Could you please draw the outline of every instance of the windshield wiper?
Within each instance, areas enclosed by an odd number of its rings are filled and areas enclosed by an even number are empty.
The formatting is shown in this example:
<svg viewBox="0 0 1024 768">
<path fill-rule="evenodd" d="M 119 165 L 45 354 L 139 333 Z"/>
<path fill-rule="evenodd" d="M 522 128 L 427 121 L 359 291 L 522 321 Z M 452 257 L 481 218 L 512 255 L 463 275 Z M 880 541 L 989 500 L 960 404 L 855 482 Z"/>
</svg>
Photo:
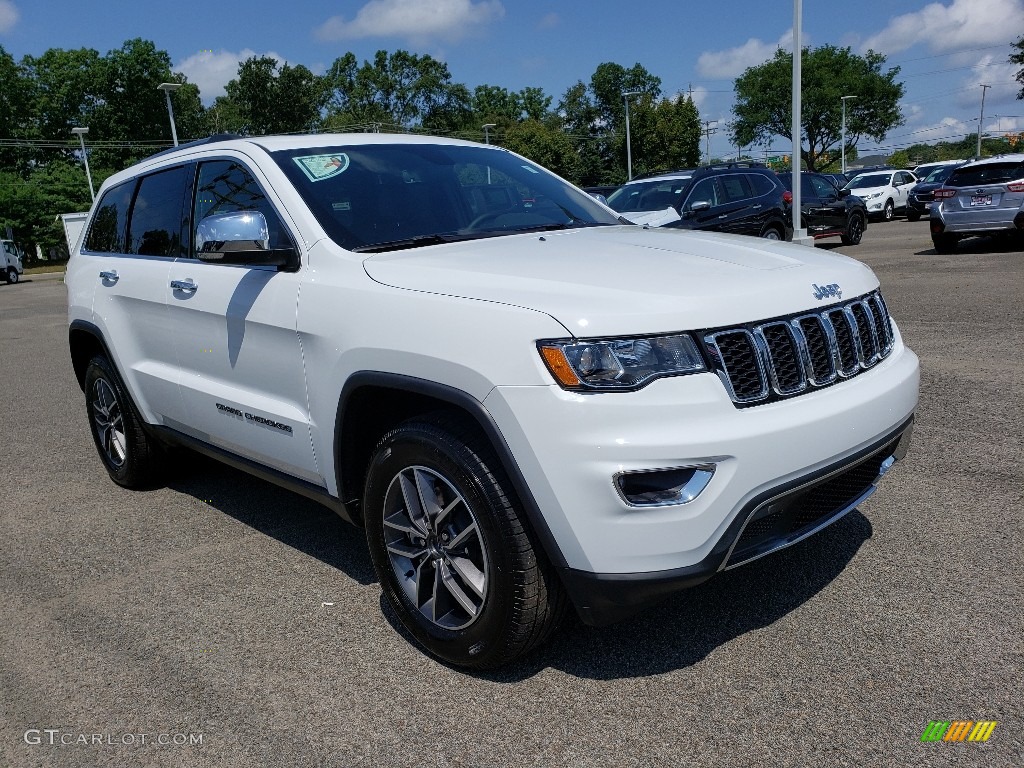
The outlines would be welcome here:
<svg viewBox="0 0 1024 768">
<path fill-rule="evenodd" d="M 475 236 L 439 234 L 429 234 L 408 238 L 365 245 L 351 249 L 355 253 L 381 253 L 385 252 L 453 242 L 471 239 Z"/>
</svg>

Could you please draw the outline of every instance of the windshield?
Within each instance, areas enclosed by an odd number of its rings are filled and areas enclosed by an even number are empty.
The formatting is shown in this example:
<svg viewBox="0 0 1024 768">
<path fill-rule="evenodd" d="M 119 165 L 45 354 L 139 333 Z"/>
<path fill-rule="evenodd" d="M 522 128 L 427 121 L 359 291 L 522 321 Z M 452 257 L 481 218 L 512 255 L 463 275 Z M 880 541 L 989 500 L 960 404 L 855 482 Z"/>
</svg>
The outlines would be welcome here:
<svg viewBox="0 0 1024 768">
<path fill-rule="evenodd" d="M 875 174 L 865 174 L 855 177 L 846 187 L 850 189 L 862 189 L 889 185 L 891 177 L 891 173 L 877 173 Z"/>
<path fill-rule="evenodd" d="M 686 176 L 672 179 L 653 179 L 649 181 L 628 183 L 609 196 L 607 205 L 619 213 L 659 211 L 671 207 L 678 207 L 683 193 L 692 177 Z"/>
<path fill-rule="evenodd" d="M 940 183 L 946 180 L 958 166 L 949 166 L 941 167 L 934 170 L 924 179 L 924 183 Z"/>
<path fill-rule="evenodd" d="M 528 231 L 615 224 L 619 220 L 588 195 L 576 189 L 544 169 L 499 148 L 439 144 L 364 144 L 276 151 L 272 155 L 330 237 L 347 250 L 381 251 Z"/>
</svg>

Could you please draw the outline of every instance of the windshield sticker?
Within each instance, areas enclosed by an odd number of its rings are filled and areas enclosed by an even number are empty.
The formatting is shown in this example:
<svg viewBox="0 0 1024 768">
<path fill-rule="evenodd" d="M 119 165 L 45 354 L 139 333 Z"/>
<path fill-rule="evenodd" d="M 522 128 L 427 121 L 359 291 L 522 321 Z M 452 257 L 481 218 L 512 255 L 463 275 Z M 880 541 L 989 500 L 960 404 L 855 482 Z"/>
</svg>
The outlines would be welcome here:
<svg viewBox="0 0 1024 768">
<path fill-rule="evenodd" d="M 539 172 L 538 170 L 530 166 L 526 165 L 522 165 L 521 167 L 525 170 L 526 170 L 534 174 L 538 174 Z"/>
<path fill-rule="evenodd" d="M 294 161 L 303 171 L 310 181 L 315 182 L 327 179 L 344 172 L 349 166 L 349 157 L 343 153 L 295 157 Z"/>
</svg>

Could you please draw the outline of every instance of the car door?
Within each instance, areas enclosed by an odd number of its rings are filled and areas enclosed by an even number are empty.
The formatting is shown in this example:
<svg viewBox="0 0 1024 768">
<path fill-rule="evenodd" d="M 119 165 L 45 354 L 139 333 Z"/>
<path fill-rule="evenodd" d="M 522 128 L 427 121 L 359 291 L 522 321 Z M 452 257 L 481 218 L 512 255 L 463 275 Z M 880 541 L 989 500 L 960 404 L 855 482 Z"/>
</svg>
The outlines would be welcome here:
<svg viewBox="0 0 1024 768">
<path fill-rule="evenodd" d="M 895 202 L 896 208 L 902 208 L 906 206 L 909 198 L 909 193 L 915 182 L 915 177 L 909 172 L 901 171 L 894 174 L 894 183 L 898 192 Z"/>
<path fill-rule="evenodd" d="M 680 226 L 695 229 L 717 229 L 721 221 L 720 200 L 721 196 L 717 177 L 707 177 L 696 182 L 690 190 L 682 206 Z"/>
<path fill-rule="evenodd" d="M 93 317 L 103 334 L 114 363 L 147 422 L 161 424 L 181 418 L 185 411 L 177 384 L 179 371 L 173 334 L 167 311 L 168 274 L 174 258 L 180 253 L 186 166 L 177 166 L 122 183 L 107 190 L 96 209 L 79 256 L 97 283 L 93 297 Z"/>
<path fill-rule="evenodd" d="M 296 329 L 299 274 L 267 266 L 213 263 L 196 259 L 196 229 L 206 216 L 255 211 L 266 217 L 269 248 L 294 248 L 298 240 L 288 226 L 279 201 L 268 196 L 266 180 L 239 158 L 220 158 L 200 161 L 195 169 L 188 257 L 178 258 L 170 268 L 169 322 L 174 326 L 181 371 L 180 386 L 187 413 L 178 429 L 193 437 L 282 472 L 318 484 L 323 484 L 312 449 L 302 353 Z"/>
<path fill-rule="evenodd" d="M 833 232 L 844 231 L 846 224 L 846 204 L 839 196 L 838 190 L 825 176 L 808 176 L 808 181 L 812 188 L 817 207 L 816 213 L 820 221 L 821 231 Z"/>
<path fill-rule="evenodd" d="M 761 225 L 760 218 L 754 208 L 754 192 L 745 174 L 734 173 L 721 175 L 718 180 L 720 192 L 719 209 L 717 214 L 718 224 L 716 228 L 724 232 L 756 236 L 760 234 Z"/>
</svg>

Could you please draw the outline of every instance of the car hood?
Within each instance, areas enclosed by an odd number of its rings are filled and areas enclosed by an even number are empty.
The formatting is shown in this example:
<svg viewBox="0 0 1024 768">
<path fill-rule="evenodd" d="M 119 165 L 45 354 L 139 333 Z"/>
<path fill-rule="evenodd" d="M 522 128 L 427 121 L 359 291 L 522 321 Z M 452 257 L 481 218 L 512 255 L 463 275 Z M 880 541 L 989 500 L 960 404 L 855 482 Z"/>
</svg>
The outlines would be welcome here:
<svg viewBox="0 0 1024 768">
<path fill-rule="evenodd" d="M 863 199 L 875 194 L 881 193 L 891 188 L 887 185 L 856 189 L 850 188 L 850 193 Z"/>
<path fill-rule="evenodd" d="M 744 236 L 630 226 L 613 226 L 497 237 L 372 255 L 364 261 L 364 269 L 373 280 L 394 287 L 521 306 L 549 314 L 575 335 L 599 336 L 710 328 L 768 319 L 837 302 L 838 298 L 815 299 L 815 286 L 838 285 L 844 299 L 874 290 L 878 284 L 873 272 L 859 262 L 810 247 Z"/>
<path fill-rule="evenodd" d="M 932 183 L 920 183 L 914 186 L 911 191 L 914 192 L 922 192 L 933 191 L 945 185 L 941 182 L 937 183 Z"/>
</svg>

